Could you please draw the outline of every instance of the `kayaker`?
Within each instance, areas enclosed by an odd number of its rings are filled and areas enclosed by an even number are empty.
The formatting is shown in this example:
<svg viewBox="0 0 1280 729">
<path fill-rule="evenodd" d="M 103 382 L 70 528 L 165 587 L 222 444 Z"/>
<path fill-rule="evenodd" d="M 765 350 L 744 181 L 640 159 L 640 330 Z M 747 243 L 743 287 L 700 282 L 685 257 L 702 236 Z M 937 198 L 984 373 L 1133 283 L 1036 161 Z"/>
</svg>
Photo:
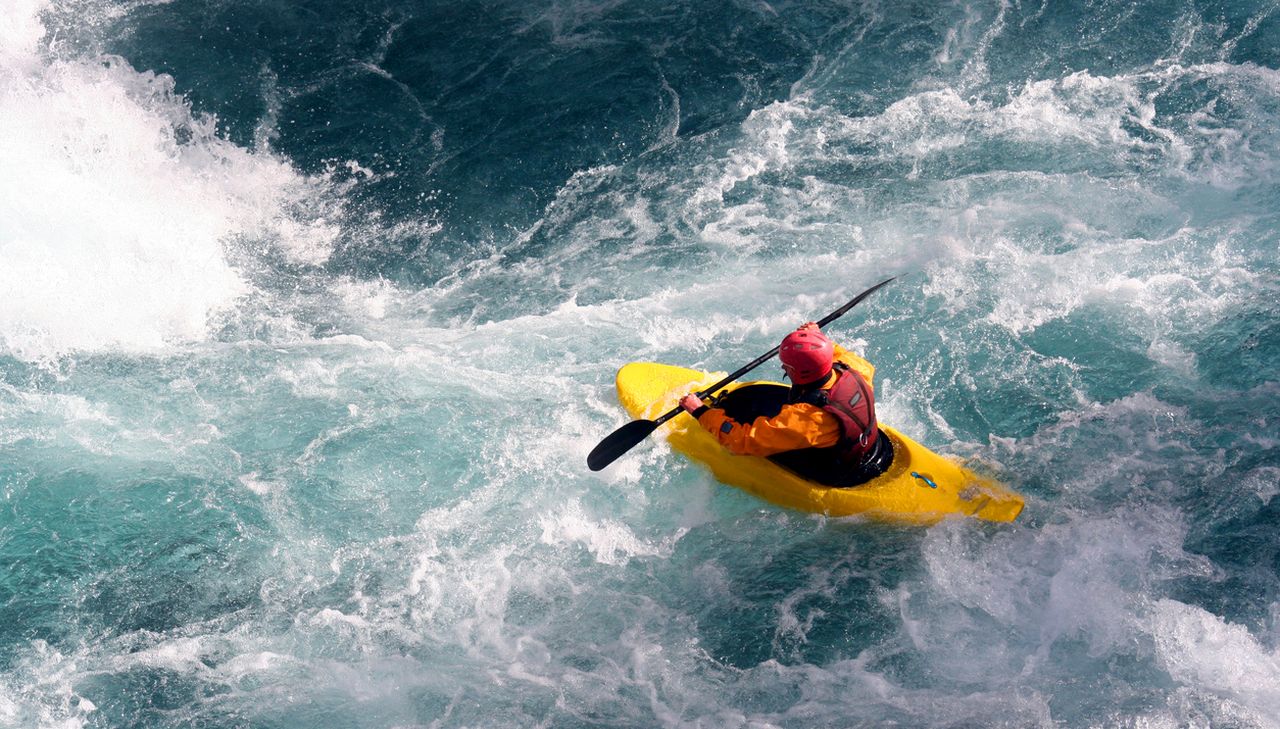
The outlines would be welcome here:
<svg viewBox="0 0 1280 729">
<path fill-rule="evenodd" d="M 722 409 L 705 403 L 693 392 L 681 399 L 679 406 L 696 417 L 699 423 L 733 454 L 764 456 L 808 478 L 830 486 L 849 487 L 862 484 L 886 470 L 894 458 L 891 440 L 876 427 L 873 386 L 874 365 L 830 340 L 814 322 L 808 322 L 786 336 L 780 346 L 781 365 L 792 383 L 787 402 L 775 416 L 759 416 L 749 423 L 736 422 Z"/>
</svg>

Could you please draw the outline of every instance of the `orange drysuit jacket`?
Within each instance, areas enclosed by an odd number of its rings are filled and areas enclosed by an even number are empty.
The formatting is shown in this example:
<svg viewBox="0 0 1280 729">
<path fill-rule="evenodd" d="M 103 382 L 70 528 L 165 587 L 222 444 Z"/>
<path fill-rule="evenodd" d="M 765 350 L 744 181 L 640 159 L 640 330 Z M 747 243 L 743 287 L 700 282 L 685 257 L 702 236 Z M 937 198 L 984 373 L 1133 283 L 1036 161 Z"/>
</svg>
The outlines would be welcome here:
<svg viewBox="0 0 1280 729">
<path fill-rule="evenodd" d="M 739 423 L 727 417 L 724 410 L 712 407 L 698 418 L 699 423 L 710 432 L 731 452 L 738 455 L 767 456 L 782 452 L 805 448 L 835 446 L 841 438 L 841 423 L 836 416 L 814 405 L 806 403 L 791 403 L 784 406 L 775 417 L 759 417 L 749 424 Z M 863 377 L 871 388 L 875 369 L 868 361 L 836 344 L 834 348 L 834 359 L 845 364 Z M 833 377 L 823 388 L 828 390 L 837 380 Z"/>
</svg>

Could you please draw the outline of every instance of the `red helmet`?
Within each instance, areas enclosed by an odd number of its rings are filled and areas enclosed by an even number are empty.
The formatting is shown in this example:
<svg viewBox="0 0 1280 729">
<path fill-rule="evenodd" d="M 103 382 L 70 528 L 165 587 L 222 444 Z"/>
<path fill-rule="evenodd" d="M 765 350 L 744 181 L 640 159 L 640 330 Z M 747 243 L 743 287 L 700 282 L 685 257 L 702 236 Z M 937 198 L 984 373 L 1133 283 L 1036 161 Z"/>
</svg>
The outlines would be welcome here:
<svg viewBox="0 0 1280 729">
<path fill-rule="evenodd" d="M 780 346 L 780 357 L 783 368 L 794 384 L 800 385 L 812 383 L 825 377 L 832 369 L 834 354 L 833 342 L 817 329 L 801 329 L 792 332 L 785 337 Z"/>
</svg>

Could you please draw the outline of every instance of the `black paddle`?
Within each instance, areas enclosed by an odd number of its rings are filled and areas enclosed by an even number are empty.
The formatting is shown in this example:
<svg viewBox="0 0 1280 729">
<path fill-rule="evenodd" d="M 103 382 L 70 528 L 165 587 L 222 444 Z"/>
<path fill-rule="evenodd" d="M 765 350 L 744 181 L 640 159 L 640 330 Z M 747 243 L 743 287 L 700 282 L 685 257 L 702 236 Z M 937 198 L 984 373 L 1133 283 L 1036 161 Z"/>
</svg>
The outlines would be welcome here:
<svg viewBox="0 0 1280 729">
<path fill-rule="evenodd" d="M 679 406 L 655 420 L 634 420 L 616 430 L 600 442 L 590 453 L 587 460 L 589 468 L 593 471 L 601 470 L 646 438 L 662 424 L 684 411 Z M 699 399 L 704 399 L 768 360 L 779 352 L 779 345 L 706 389 L 697 393 Z M 869 288 L 835 311 L 817 322 L 819 329 L 839 318 L 871 294 L 897 277 L 891 277 Z"/>
</svg>

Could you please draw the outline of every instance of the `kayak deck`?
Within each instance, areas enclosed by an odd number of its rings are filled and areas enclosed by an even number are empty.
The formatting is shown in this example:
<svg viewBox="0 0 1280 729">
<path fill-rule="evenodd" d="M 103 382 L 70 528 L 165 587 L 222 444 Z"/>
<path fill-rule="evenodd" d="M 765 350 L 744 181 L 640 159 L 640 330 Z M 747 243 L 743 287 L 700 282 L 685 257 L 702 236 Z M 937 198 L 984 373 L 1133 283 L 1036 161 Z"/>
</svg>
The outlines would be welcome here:
<svg viewBox="0 0 1280 729">
<path fill-rule="evenodd" d="M 1023 508 L 1023 497 L 993 480 L 977 475 L 954 460 L 940 456 L 883 423 L 878 426 L 892 440 L 895 454 L 889 470 L 864 484 L 850 488 L 835 488 L 809 481 L 766 458 L 733 455 L 691 417 L 678 416 L 664 426 L 671 448 L 710 468 L 717 479 L 781 506 L 832 516 L 860 515 L 879 520 L 923 524 L 934 523 L 950 515 L 967 515 L 991 521 L 1006 522 L 1014 520 Z M 723 375 L 656 363 L 630 363 L 620 369 L 615 379 L 620 402 L 632 417 L 653 419 L 672 409 L 683 395 L 717 382 Z M 761 384 L 786 385 L 756 381 L 730 384 L 725 391 Z"/>
</svg>

